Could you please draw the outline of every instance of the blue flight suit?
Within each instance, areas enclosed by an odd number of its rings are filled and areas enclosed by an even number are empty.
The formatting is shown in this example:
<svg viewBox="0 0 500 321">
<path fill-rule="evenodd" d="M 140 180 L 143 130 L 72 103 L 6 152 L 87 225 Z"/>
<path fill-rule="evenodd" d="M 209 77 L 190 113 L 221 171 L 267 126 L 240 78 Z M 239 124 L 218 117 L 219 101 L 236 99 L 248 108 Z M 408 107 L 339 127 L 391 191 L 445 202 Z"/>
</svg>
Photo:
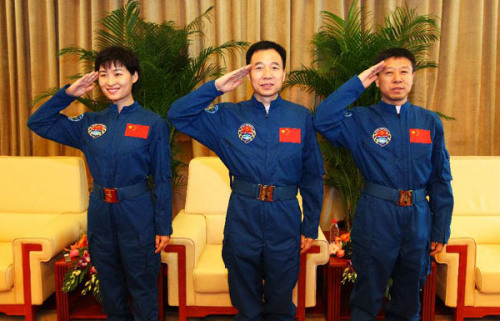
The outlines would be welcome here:
<svg viewBox="0 0 500 321">
<path fill-rule="evenodd" d="M 232 185 L 233 189 L 229 202 L 224 232 L 223 258 L 228 271 L 230 295 L 232 303 L 239 311 L 236 320 L 293 320 L 296 308 L 292 301 L 292 292 L 297 280 L 299 269 L 300 233 L 313 239 L 317 237 L 318 227 L 323 195 L 323 164 L 312 123 L 312 115 L 306 108 L 284 100 L 280 96 L 272 102 L 268 114 L 263 104 L 254 98 L 238 103 L 222 103 L 208 107 L 214 99 L 223 93 L 217 90 L 213 80 L 175 102 L 169 111 L 168 118 L 178 130 L 189 135 L 213 150 L 227 167 L 234 178 Z M 279 186 L 292 191 L 286 199 L 271 201 L 259 201 L 255 195 L 242 195 L 237 189 L 238 182 L 252 186 L 258 184 Z M 299 187 L 303 200 L 304 218 L 301 223 L 301 213 L 296 195 Z"/>
<path fill-rule="evenodd" d="M 85 154 L 94 182 L 94 189 L 90 196 L 88 211 L 88 230 L 89 248 L 92 262 L 98 271 L 103 302 L 103 310 L 108 316 L 108 320 L 158 320 L 158 288 L 157 281 L 160 264 L 160 254 L 155 254 L 155 235 L 172 235 L 172 209 L 170 156 L 169 137 L 170 133 L 168 123 L 158 115 L 141 107 L 137 102 L 123 108 L 120 114 L 116 105 L 111 104 L 109 108 L 101 112 L 88 112 L 76 117 L 67 117 L 59 113 L 76 99 L 66 93 L 64 87 L 37 110 L 29 120 L 28 125 L 34 132 L 43 137 L 81 150 Z M 104 201 L 103 191 L 100 187 L 117 188 L 118 203 L 108 203 Z M 154 188 L 152 192 L 147 188 L 147 178 L 150 174 L 154 181 Z M 129 294 L 133 297 L 134 304 L 134 319 L 130 311 Z"/>
<path fill-rule="evenodd" d="M 449 240 L 453 202 L 449 156 L 445 146 L 443 127 L 437 114 L 406 102 L 398 114 L 395 106 L 381 101 L 379 105 L 367 107 L 358 107 L 346 110 L 365 90 L 359 78 L 355 76 L 327 98 L 318 106 L 314 120 L 314 126 L 331 144 L 343 146 L 349 149 L 370 190 L 365 189 L 357 206 L 352 229 L 353 251 L 352 261 L 357 277 L 351 297 L 351 320 L 373 320 L 381 307 L 388 279 L 392 276 L 391 301 L 386 308 L 387 320 L 418 320 L 420 308 L 419 292 L 430 268 L 430 241 L 445 243 Z M 420 197 L 410 206 L 399 206 L 397 189 L 419 191 Z M 390 193 L 397 195 L 392 201 L 387 199 Z M 427 193 L 429 201 L 425 199 Z"/>
</svg>

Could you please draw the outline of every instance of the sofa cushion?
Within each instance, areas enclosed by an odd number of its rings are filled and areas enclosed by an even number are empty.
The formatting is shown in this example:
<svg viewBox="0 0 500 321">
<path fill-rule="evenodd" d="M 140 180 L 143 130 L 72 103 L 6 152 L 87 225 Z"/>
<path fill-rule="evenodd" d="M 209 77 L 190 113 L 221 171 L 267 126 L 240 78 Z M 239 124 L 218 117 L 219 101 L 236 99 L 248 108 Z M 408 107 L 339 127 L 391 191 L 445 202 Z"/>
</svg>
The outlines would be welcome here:
<svg viewBox="0 0 500 321">
<path fill-rule="evenodd" d="M 82 213 L 87 209 L 88 201 L 88 188 L 85 167 L 82 159 L 77 157 L 26 157 L 0 156 L 0 176 L 4 182 L 9 183 L 0 185 L 0 212 L 23 213 Z"/>
<path fill-rule="evenodd" d="M 9 291 L 13 286 L 13 254 L 12 243 L 8 242 L 0 242 L 0 291 Z"/>
<path fill-rule="evenodd" d="M 455 215 L 455 212 L 452 217 L 451 228 L 451 237 L 454 238 L 467 238 L 465 237 L 473 238 L 477 244 L 500 244 L 500 214 L 495 216 L 493 215 L 482 215 L 481 213 L 477 213 L 474 215 Z"/>
<path fill-rule="evenodd" d="M 227 276 L 227 271 L 222 259 L 222 245 L 207 244 L 203 252 L 202 253 L 197 265 L 193 272 L 194 278 L 194 287 L 196 292 L 210 293 L 229 292 Z"/>
<path fill-rule="evenodd" d="M 57 222 L 61 214 L 41 214 L 37 215 L 14 213 L 1 213 L 2 224 L 0 224 L 0 242 L 11 242 L 17 238 L 24 238 L 33 236 L 42 226 L 46 226 L 51 224 Z"/>
<path fill-rule="evenodd" d="M 223 234 L 225 223 L 226 215 L 218 215 L 214 214 L 212 215 L 205 215 L 206 222 L 207 226 L 207 243 L 212 244 L 221 245 L 223 240 L 224 234 Z"/>
<path fill-rule="evenodd" d="M 500 202 L 498 202 L 498 187 L 497 185 L 500 180 L 500 172 L 497 167 L 500 166 L 500 157 L 464 156 L 455 156 L 450 159 L 451 168 L 453 179 L 451 182 L 454 196 L 454 201 L 453 216 L 462 215 L 481 215 L 486 216 L 491 215 L 496 216 L 500 215 Z"/>
<path fill-rule="evenodd" d="M 480 292 L 487 293 L 500 293 L 500 245 L 484 244 L 477 244 L 476 270 L 475 273 L 476 287 Z"/>
<path fill-rule="evenodd" d="M 229 176 L 228 171 L 219 158 L 213 157 L 199 157 L 191 160 L 189 166 L 189 171 L 187 187 L 185 210 L 186 213 L 202 214 L 206 215 L 215 214 L 226 214 L 228 203 L 231 190 L 229 184 Z"/>
</svg>

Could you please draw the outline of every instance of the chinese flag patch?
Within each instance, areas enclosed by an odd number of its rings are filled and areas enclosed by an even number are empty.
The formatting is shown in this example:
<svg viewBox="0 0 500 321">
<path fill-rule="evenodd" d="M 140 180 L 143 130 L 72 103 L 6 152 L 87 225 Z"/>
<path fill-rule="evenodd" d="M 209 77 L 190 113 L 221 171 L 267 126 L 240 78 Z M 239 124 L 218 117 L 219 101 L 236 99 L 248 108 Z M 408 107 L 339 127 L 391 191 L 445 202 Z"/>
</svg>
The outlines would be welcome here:
<svg viewBox="0 0 500 321">
<path fill-rule="evenodd" d="M 410 129 L 410 143 L 414 143 L 431 144 L 432 142 L 430 134 L 430 130 L 420 129 Z"/>
<path fill-rule="evenodd" d="M 140 138 L 147 139 L 149 131 L 149 126 L 136 124 L 132 124 L 128 123 L 126 127 L 126 130 L 124 136 L 135 137 Z"/>
<path fill-rule="evenodd" d="M 301 129 L 299 128 L 280 128 L 279 133 L 279 142 L 286 143 L 301 143 Z"/>
</svg>

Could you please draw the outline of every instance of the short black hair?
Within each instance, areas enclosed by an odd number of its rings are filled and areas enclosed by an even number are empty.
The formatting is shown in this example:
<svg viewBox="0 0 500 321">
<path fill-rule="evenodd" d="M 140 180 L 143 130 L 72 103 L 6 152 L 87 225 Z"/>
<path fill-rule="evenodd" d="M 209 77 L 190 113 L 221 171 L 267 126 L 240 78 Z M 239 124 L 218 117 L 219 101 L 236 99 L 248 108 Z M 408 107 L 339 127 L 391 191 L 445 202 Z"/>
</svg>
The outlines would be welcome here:
<svg viewBox="0 0 500 321">
<path fill-rule="evenodd" d="M 95 71 L 99 71 L 101 66 L 108 68 L 113 64 L 115 65 L 120 64 L 126 67 L 126 69 L 133 75 L 136 71 L 139 76 L 140 72 L 140 68 L 139 61 L 137 57 L 133 51 L 128 48 L 117 46 L 113 46 L 102 49 L 97 55 L 95 61 Z"/>
<path fill-rule="evenodd" d="M 282 59 L 283 64 L 283 68 L 285 68 L 286 60 L 286 50 L 280 45 L 274 42 L 270 41 L 259 41 L 250 46 L 246 53 L 246 64 L 250 64 L 253 54 L 257 51 L 272 49 L 273 49 L 278 52 Z"/>
<path fill-rule="evenodd" d="M 374 64 L 377 64 L 383 60 L 385 60 L 393 57 L 398 58 L 406 58 L 411 61 L 412 66 L 412 70 L 414 73 L 416 65 L 416 60 L 414 55 L 408 50 L 404 48 L 390 48 L 379 53 L 374 62 Z"/>
</svg>

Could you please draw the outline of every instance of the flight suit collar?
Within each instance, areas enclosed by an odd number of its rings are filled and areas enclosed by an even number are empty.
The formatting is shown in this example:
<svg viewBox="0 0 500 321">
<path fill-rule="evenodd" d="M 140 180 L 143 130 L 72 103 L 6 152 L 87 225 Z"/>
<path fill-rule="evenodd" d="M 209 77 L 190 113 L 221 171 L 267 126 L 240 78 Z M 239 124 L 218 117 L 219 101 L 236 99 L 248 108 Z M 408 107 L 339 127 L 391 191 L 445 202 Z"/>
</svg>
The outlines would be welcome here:
<svg viewBox="0 0 500 321">
<path fill-rule="evenodd" d="M 283 101 L 280 94 L 278 92 L 278 95 L 276 99 L 272 101 L 271 102 L 270 106 L 270 110 L 275 108 L 281 105 Z M 255 95 L 252 95 L 252 97 L 250 101 L 252 102 L 252 105 L 261 107 L 264 109 L 265 109 L 264 105 L 255 98 Z"/>
<path fill-rule="evenodd" d="M 128 106 L 124 106 L 121 112 L 127 114 L 127 113 L 131 113 L 137 110 L 141 107 L 137 101 L 134 101 L 134 103 Z M 110 104 L 109 109 L 110 107 L 110 110 L 116 113 L 118 112 L 118 106 L 115 104 Z"/>
<path fill-rule="evenodd" d="M 396 105 L 390 104 L 387 103 L 381 100 L 379 104 L 383 111 L 393 114 L 397 114 Z M 408 100 L 401 106 L 400 114 L 401 113 L 406 112 L 409 108 L 411 105 Z"/>
</svg>

